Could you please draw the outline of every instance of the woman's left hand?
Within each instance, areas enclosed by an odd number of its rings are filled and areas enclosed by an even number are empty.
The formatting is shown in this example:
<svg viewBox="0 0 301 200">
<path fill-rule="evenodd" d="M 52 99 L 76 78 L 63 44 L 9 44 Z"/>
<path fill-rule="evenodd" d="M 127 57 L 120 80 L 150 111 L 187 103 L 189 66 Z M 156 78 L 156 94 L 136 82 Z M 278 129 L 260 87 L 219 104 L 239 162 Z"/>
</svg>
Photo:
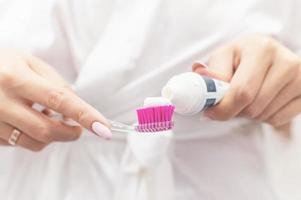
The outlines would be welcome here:
<svg viewBox="0 0 301 200">
<path fill-rule="evenodd" d="M 193 70 L 200 74 L 214 77 L 225 81 L 230 82 L 230 88 L 221 102 L 216 106 L 207 110 L 205 114 L 207 117 L 218 120 L 227 120 L 237 116 L 241 116 L 268 123 L 275 127 L 279 127 L 287 124 L 297 115 L 301 112 L 301 59 L 297 55 L 274 39 L 266 36 L 252 36 L 254 37 L 245 38 L 218 48 L 211 56 L 208 63 L 209 68 L 205 68 L 200 64 L 197 63 L 193 65 Z"/>
</svg>

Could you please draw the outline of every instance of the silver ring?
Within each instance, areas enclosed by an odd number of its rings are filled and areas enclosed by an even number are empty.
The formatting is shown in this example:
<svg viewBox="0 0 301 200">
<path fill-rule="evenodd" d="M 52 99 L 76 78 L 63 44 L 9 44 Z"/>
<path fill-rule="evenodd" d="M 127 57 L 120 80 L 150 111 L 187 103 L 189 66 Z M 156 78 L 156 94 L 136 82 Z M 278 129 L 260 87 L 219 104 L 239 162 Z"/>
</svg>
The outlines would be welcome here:
<svg viewBox="0 0 301 200">
<path fill-rule="evenodd" d="M 21 134 L 21 131 L 17 130 L 19 129 L 14 129 L 11 134 L 8 140 L 8 143 L 13 146 L 15 146 Z"/>
</svg>

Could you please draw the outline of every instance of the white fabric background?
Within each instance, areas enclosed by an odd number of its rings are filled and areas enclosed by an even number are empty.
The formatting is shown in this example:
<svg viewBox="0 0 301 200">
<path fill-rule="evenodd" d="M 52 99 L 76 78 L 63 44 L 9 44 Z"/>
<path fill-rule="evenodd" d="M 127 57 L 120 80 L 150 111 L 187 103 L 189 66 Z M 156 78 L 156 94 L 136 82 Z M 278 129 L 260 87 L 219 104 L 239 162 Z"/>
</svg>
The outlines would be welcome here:
<svg viewBox="0 0 301 200">
<path fill-rule="evenodd" d="M 0 43 L 2 47 L 17 48 L 29 52 L 44 59 L 52 65 L 69 81 L 74 84 L 79 95 L 98 109 L 109 118 L 132 124 L 135 120 L 134 108 L 141 106 L 145 97 L 158 95 L 163 84 L 173 75 L 190 69 L 191 64 L 195 61 L 204 59 L 211 50 L 217 46 L 241 36 L 257 33 L 273 35 L 296 52 L 301 50 L 299 10 L 301 9 L 299 1 L 263 0 L 200 1 L 128 0 L 72 0 L 67 1 L 4 0 L 0 2 Z M 300 169 L 300 141 L 295 135 L 291 141 L 285 140 L 268 127 L 262 127 L 249 121 L 235 120 L 224 122 L 200 121 L 199 116 L 187 118 L 175 116 L 176 126 L 169 150 L 164 156 L 172 168 L 174 189 L 174 199 L 266 199 L 301 199 L 301 193 L 298 188 L 301 178 Z M 125 136 L 116 136 L 111 142 L 100 140 L 86 131 L 82 138 L 74 143 L 57 143 L 51 145 L 41 153 L 36 154 L 17 148 L 0 148 L 0 199 L 16 200 L 55 199 L 113 199 L 119 189 L 124 173 L 122 166 L 123 156 L 128 146 Z M 154 149 L 146 155 L 153 155 L 158 150 Z M 300 128 L 296 128 L 295 133 L 299 132 Z M 140 191 L 135 188 L 132 193 Z M 165 180 L 162 174 L 162 185 Z"/>
</svg>

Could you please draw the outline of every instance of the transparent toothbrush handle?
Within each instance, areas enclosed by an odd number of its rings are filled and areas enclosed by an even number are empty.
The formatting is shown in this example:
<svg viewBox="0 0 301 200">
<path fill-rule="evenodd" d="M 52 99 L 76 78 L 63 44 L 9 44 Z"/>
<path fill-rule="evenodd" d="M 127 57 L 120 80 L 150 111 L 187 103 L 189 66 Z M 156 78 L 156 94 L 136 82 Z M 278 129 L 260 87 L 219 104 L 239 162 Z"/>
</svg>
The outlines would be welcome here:
<svg viewBox="0 0 301 200">
<path fill-rule="evenodd" d="M 133 131 L 135 131 L 135 130 L 134 126 L 130 126 L 122 123 L 120 122 L 109 120 L 109 121 L 111 124 L 111 131 L 121 133 L 129 133 Z"/>
</svg>

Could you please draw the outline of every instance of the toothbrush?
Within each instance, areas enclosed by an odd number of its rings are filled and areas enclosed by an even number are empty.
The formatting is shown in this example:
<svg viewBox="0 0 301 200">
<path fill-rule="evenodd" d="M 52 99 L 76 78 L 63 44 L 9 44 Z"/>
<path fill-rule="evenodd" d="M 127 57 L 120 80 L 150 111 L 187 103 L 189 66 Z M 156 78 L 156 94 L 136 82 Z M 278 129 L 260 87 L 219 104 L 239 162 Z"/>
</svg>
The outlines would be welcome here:
<svg viewBox="0 0 301 200">
<path fill-rule="evenodd" d="M 174 112 L 175 106 L 171 105 L 164 105 L 162 106 L 153 106 L 140 108 L 136 110 L 137 114 L 138 121 L 138 125 L 131 126 L 118 122 L 114 121 L 110 121 L 111 125 L 111 130 L 115 132 L 126 133 L 133 131 L 140 132 L 151 132 L 151 133 L 163 131 L 167 130 L 171 130 L 174 126 L 174 124 L 172 120 L 172 117 Z"/>
<path fill-rule="evenodd" d="M 169 130 L 173 128 L 174 124 L 172 120 L 172 116 L 175 108 L 173 105 L 165 105 L 161 106 L 152 106 L 140 108 L 136 110 L 137 113 L 138 123 L 139 124 L 131 126 L 123 123 L 111 120 L 109 120 L 109 121 L 111 125 L 111 131 L 116 132 L 122 133 L 139 132 L 157 132 L 167 130 Z M 54 112 L 51 116 L 52 118 L 57 120 L 62 121 L 66 124 L 71 126 L 78 125 L 75 121 L 71 120 L 70 119 L 66 121 L 62 115 L 60 113 Z"/>
</svg>

